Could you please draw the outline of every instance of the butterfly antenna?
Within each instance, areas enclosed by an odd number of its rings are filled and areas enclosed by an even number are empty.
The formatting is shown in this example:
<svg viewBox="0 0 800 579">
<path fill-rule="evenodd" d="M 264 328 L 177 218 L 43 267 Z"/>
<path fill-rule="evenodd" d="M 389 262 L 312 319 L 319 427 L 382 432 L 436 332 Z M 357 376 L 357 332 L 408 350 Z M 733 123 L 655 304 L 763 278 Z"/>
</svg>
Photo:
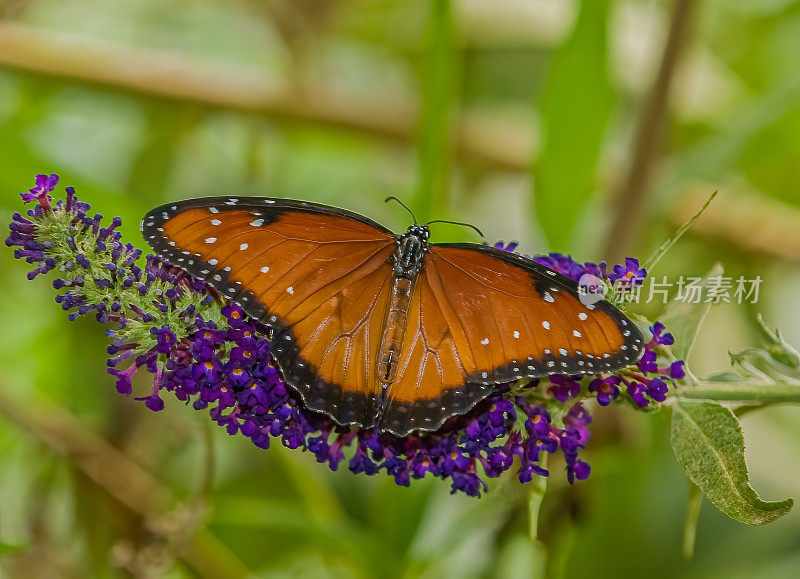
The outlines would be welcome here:
<svg viewBox="0 0 800 579">
<path fill-rule="evenodd" d="M 394 196 L 390 196 L 385 199 L 386 204 L 390 201 L 395 201 L 405 209 L 411 216 L 415 226 L 418 222 L 412 210 L 404 203 L 398 198 Z"/>
<path fill-rule="evenodd" d="M 445 220 L 434 220 L 426 223 L 425 226 L 429 225 L 433 223 L 444 223 L 462 226 L 470 228 L 477 232 L 485 242 L 486 238 L 480 229 L 474 225 L 468 223 L 462 222 L 453 221 Z"/>
</svg>

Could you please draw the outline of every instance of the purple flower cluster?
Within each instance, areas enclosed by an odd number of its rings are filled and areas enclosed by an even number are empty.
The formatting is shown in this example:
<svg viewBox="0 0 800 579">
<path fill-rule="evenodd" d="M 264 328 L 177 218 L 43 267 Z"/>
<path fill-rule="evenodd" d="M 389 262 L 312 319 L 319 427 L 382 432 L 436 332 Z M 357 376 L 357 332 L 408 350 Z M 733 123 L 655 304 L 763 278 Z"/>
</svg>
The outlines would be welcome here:
<svg viewBox="0 0 800 579">
<path fill-rule="evenodd" d="M 285 447 L 305 449 L 334 471 L 349 456 L 348 467 L 352 472 L 373 475 L 383 470 L 402 486 L 428 475 L 451 480 L 452 490 L 478 497 L 487 484 L 479 477 L 479 466 L 488 477 L 495 477 L 512 467 L 514 454 L 521 457 L 520 480 L 529 481 L 533 473 L 547 473 L 536 465 L 541 449 L 553 453 L 561 445 L 567 460 L 568 474 L 575 470 L 577 478 L 582 478 L 581 462 L 574 460 L 583 441 L 575 437 L 572 430 L 555 428 L 543 408 L 524 402 L 525 413 L 541 412 L 549 429 L 546 438 L 536 429 L 510 436 L 517 417 L 515 405 L 499 392 L 483 401 L 468 415 L 453 418 L 441 432 L 398 437 L 371 430 L 353 430 L 340 427 L 324 415 L 305 409 L 293 391 L 285 385 L 270 359 L 270 344 L 266 337 L 267 328 L 248 318 L 238 306 L 226 305 L 221 310 L 225 323 L 219 325 L 196 316 L 192 323 L 194 332 L 178 344 L 175 335 L 168 327 L 151 328 L 157 338 L 155 347 L 136 358 L 126 371 L 108 370 L 117 377 L 117 391 L 130 395 L 132 374 L 142 367 L 156 375 L 149 396 L 139 398 L 153 411 L 164 409 L 163 392 L 170 392 L 181 401 L 191 401 L 195 410 L 210 408 L 210 417 L 231 434 L 243 434 L 260 448 L 269 448 L 271 438 L 279 438 Z M 109 351 L 118 354 L 113 361 L 136 349 L 136 344 L 116 343 Z M 166 363 L 159 365 L 159 354 L 166 355 Z M 547 443 L 542 449 L 540 440 Z"/>
<path fill-rule="evenodd" d="M 645 352 L 636 365 L 640 372 L 626 371 L 621 378 L 631 398 L 640 409 L 650 405 L 650 401 L 663 402 L 666 398 L 670 381 L 682 379 L 685 375 L 685 361 L 676 360 L 665 366 L 658 366 L 658 355 L 654 350 L 660 346 L 668 346 L 674 344 L 674 337 L 665 331 L 663 323 L 657 322 L 650 329 L 653 337 L 645 347 Z"/>
<path fill-rule="evenodd" d="M 487 487 L 481 475 L 494 478 L 518 464 L 517 476 L 522 483 L 549 474 L 542 464 L 544 454 L 562 453 L 568 482 L 587 478 L 591 469 L 578 455 L 588 441 L 591 418 L 582 400 L 592 395 L 604 406 L 619 398 L 623 384 L 630 398 L 641 408 L 666 397 L 667 380 L 683 377 L 682 361 L 659 367 L 655 349 L 673 342 L 660 323 L 651 328 L 653 336 L 638 367 L 611 376 L 553 375 L 527 385 L 525 398 L 504 385 L 467 414 L 449 419 L 439 431 L 399 437 L 368 429 L 341 428 L 325 415 L 307 410 L 295 392 L 284 383 L 272 360 L 267 326 L 247 317 L 237 305 L 223 303 L 209 285 L 150 255 L 143 270 L 134 263 L 142 254 L 130 244 L 122 244 L 118 231 L 119 217 L 103 228 L 100 215 L 88 216 L 89 206 L 76 200 L 73 189 L 68 187 L 66 200 L 53 205 L 50 195 L 59 177 L 39 175 L 31 192 L 22 195 L 25 200 L 38 202 L 24 217 L 15 213 L 6 245 L 19 247 L 15 255 L 36 266 L 29 278 L 56 269 L 62 274 L 53 284 L 60 292 L 56 298 L 72 319 L 92 311 L 99 322 L 115 324 L 107 333 L 114 341 L 108 348 L 108 372 L 116 378 L 116 389 L 123 395 L 133 394 L 133 376 L 139 369 L 154 375 L 148 395 L 135 398 L 155 412 L 164 409 L 164 392 L 201 410 L 207 408 L 212 419 L 232 435 L 244 435 L 260 448 L 268 448 L 273 437 L 287 447 L 306 450 L 335 471 L 345 459 L 351 472 L 373 475 L 383 471 L 404 487 L 428 475 L 450 480 L 452 491 L 478 497 Z M 585 271 L 598 272 L 606 279 L 632 279 L 642 273 L 634 259 L 626 263 L 625 270 L 606 275 L 605 264 L 581 264 L 555 253 L 536 260 L 576 279 Z M 515 243 L 500 248 L 513 250 Z M 592 379 L 585 390 L 584 379 Z"/>
<path fill-rule="evenodd" d="M 66 311 L 76 309 L 75 315 L 82 315 L 95 310 L 100 321 L 106 322 L 114 316 L 104 304 L 89 303 L 82 289 L 90 279 L 97 288 L 113 288 L 118 281 L 125 289 L 141 282 L 142 271 L 134 264 L 142 253 L 131 244 L 122 244 L 120 234 L 116 229 L 121 225 L 121 219 L 116 216 L 108 227 L 101 227 L 102 215 L 88 216 L 89 205 L 78 201 L 72 187 L 66 187 L 66 200 L 57 202 L 54 210 L 51 206 L 49 192 L 58 180 L 57 175 L 37 175 L 37 187 L 30 189 L 31 193 L 21 195 L 29 200 L 38 200 L 38 204 L 27 211 L 27 218 L 14 212 L 6 245 L 21 247 L 15 250 L 15 256 L 38 266 L 27 275 L 30 280 L 57 267 L 64 273 L 64 279 L 57 279 L 52 283 L 56 289 L 68 288 L 57 300 Z M 55 211 L 65 215 L 63 237 L 65 247 L 58 247 L 53 239 L 42 239 L 39 235 L 39 225 L 43 219 L 51 218 Z M 104 270 L 103 275 L 99 277 L 88 273 L 95 267 Z M 107 259 L 101 262 L 96 259 L 101 252 Z"/>
<path fill-rule="evenodd" d="M 581 263 L 574 260 L 569 256 L 558 253 L 552 253 L 545 256 L 538 256 L 533 258 L 535 262 L 577 281 L 585 274 L 589 274 L 604 280 L 608 280 L 612 284 L 619 282 L 623 287 L 629 287 L 633 285 L 641 285 L 647 274 L 646 270 L 639 265 L 638 259 L 629 257 L 625 259 L 625 265 L 615 265 L 609 272 L 606 262 L 602 261 L 598 264 L 589 262 Z M 506 249 L 512 251 L 514 249 Z"/>
</svg>

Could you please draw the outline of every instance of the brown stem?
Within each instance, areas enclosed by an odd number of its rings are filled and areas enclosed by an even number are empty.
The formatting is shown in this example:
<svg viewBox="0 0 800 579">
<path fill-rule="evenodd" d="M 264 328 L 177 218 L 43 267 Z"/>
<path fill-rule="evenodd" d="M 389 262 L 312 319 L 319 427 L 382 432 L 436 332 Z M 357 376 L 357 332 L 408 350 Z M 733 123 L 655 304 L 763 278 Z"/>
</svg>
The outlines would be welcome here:
<svg viewBox="0 0 800 579">
<path fill-rule="evenodd" d="M 157 519 L 171 508 L 175 502 L 171 492 L 134 461 L 103 438 L 88 429 L 76 418 L 64 409 L 37 401 L 35 413 L 8 395 L 7 388 L 0 388 L 0 412 L 10 421 L 28 432 L 52 449 L 68 457 L 74 465 L 107 492 L 109 496 L 145 521 Z M 242 562 L 222 543 L 206 529 L 200 528 L 184 541 L 175 541 L 180 555 L 201 577 L 226 579 L 246 576 L 250 574 Z"/>
<path fill-rule="evenodd" d="M 393 141 L 413 143 L 416 138 L 418 111 L 413 98 L 381 93 L 365 96 L 362 91 L 336 86 L 312 86 L 306 83 L 293 83 L 273 76 L 261 69 L 220 63 L 214 64 L 162 51 L 138 49 L 107 42 L 0 21 L 0 66 L 149 96 L 264 115 L 282 122 L 306 122 L 364 134 Z M 466 115 L 452 130 L 456 155 L 491 166 L 519 171 L 528 171 L 535 154 L 531 131 L 522 124 L 491 121 Z"/>
<path fill-rule="evenodd" d="M 788 203 L 768 197 L 756 191 L 738 189 L 727 186 L 724 195 L 718 196 L 708 211 L 697 220 L 690 231 L 695 235 L 706 236 L 725 245 L 749 252 L 794 262 L 800 261 L 800 210 Z M 673 224 L 679 225 L 689 219 L 706 198 L 712 185 L 699 183 L 689 187 L 685 193 L 679 193 L 680 200 L 673 209 L 670 218 Z"/>
<path fill-rule="evenodd" d="M 669 32 L 656 79 L 642 107 L 633 138 L 631 150 L 631 162 L 626 177 L 614 201 L 616 211 L 603 255 L 610 259 L 621 258 L 626 251 L 630 251 L 638 238 L 642 227 L 641 221 L 649 191 L 652 173 L 657 160 L 661 138 L 667 114 L 669 94 L 676 66 L 687 36 L 693 0 L 674 0 Z"/>
</svg>

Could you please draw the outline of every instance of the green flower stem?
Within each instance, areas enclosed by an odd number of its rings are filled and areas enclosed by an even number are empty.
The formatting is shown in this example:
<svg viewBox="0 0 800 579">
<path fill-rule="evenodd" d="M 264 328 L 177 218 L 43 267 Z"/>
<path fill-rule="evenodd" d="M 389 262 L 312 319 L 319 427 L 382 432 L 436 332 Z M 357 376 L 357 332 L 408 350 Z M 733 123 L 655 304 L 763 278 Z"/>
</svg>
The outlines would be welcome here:
<svg viewBox="0 0 800 579">
<path fill-rule="evenodd" d="M 698 399 L 722 402 L 747 402 L 764 404 L 785 403 L 800 403 L 800 386 L 787 383 L 761 384 L 738 383 L 728 386 L 701 380 L 696 385 L 679 391 L 676 397 L 687 399 Z"/>
<path fill-rule="evenodd" d="M 529 483 L 530 485 L 528 507 L 529 505 L 530 533 L 531 539 L 535 542 L 539 542 L 538 532 L 539 516 L 542 502 L 546 493 L 547 477 L 535 475 L 533 480 Z M 537 465 L 543 468 L 547 467 L 548 454 L 543 452 Z"/>
<path fill-rule="evenodd" d="M 695 484 L 690 482 L 688 511 L 684 529 L 682 551 L 683 556 L 685 561 L 691 561 L 694 555 L 697 526 L 702 504 L 703 494 L 700 488 Z"/>
</svg>

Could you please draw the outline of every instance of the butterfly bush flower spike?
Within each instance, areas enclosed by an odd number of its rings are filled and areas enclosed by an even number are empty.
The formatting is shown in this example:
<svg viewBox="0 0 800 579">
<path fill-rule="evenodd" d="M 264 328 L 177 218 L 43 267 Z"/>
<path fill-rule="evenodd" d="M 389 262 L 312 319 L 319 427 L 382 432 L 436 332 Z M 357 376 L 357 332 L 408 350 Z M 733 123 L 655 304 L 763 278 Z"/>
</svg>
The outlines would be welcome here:
<svg viewBox="0 0 800 579">
<path fill-rule="evenodd" d="M 655 323 L 641 360 L 613 374 L 553 374 L 544 378 L 501 385 L 466 414 L 450 417 L 437 432 L 414 433 L 401 437 L 371 429 L 343 428 L 324 415 L 305 408 L 298 394 L 284 382 L 272 358 L 269 328 L 234 304 L 225 302 L 210 286 L 157 257 L 149 254 L 141 267 L 142 252 L 120 238 L 118 217 L 107 223 L 67 187 L 65 199 L 54 203 L 51 195 L 58 182 L 58 175 L 37 175 L 35 186 L 21 195 L 23 201 L 34 204 L 25 215 L 13 214 L 7 245 L 15 248 L 15 256 L 33 266 L 28 278 L 55 271 L 56 300 L 72 319 L 89 314 L 108 327 L 107 370 L 120 394 L 133 397 L 155 412 L 162 411 L 169 396 L 207 413 L 227 434 L 245 437 L 258 447 L 266 449 L 275 440 L 286 447 L 305 451 L 334 471 L 344 464 L 351 472 L 368 476 L 384 473 L 404 487 L 421 478 L 434 477 L 449 480 L 452 492 L 479 496 L 488 489 L 486 481 L 513 469 L 522 483 L 550 474 L 541 461 L 545 455 L 561 455 L 561 467 L 569 483 L 589 477 L 590 466 L 581 456 L 590 439 L 591 409 L 595 402 L 602 407 L 625 400 L 642 409 L 664 402 L 673 383 L 684 378 L 684 362 L 669 358 L 668 348 L 674 340 L 661 323 Z M 533 258 L 540 264 L 577 281 L 587 272 L 611 284 L 619 280 L 639 280 L 647 273 L 631 258 L 607 271 L 606 264 L 580 263 L 560 253 Z M 500 243 L 494 248 L 513 252 L 518 245 Z M 149 384 L 139 384 L 138 375 L 150 375 Z"/>
</svg>

